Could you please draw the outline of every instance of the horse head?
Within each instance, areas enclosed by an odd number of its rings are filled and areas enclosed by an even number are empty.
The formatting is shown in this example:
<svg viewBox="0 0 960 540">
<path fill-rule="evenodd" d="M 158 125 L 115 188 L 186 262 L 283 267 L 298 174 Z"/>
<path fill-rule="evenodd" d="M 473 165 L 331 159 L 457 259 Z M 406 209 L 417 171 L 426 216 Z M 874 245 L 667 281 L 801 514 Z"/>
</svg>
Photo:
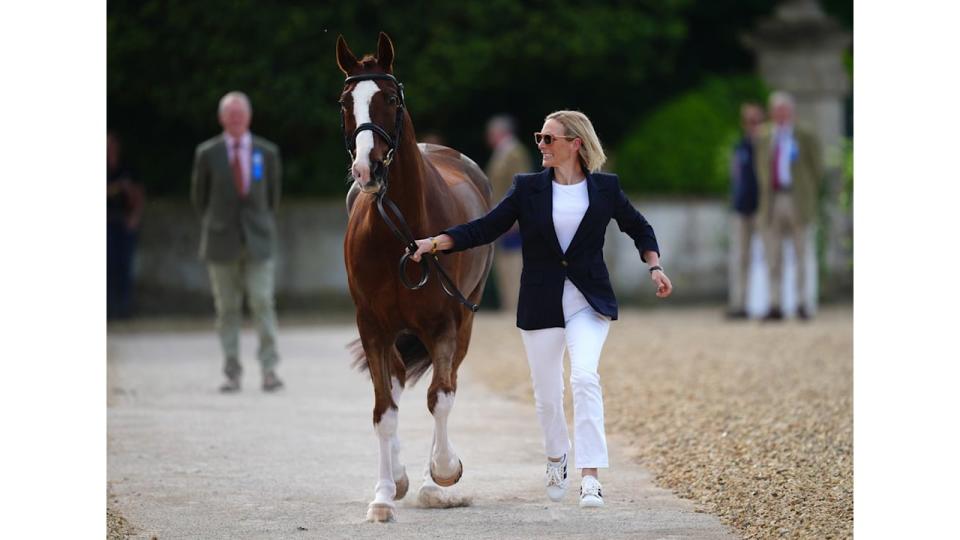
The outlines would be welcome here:
<svg viewBox="0 0 960 540">
<path fill-rule="evenodd" d="M 340 97 L 342 125 L 345 144 L 352 157 L 351 175 L 364 192 L 376 193 L 385 187 L 388 167 L 400 143 L 404 118 L 404 106 L 402 85 L 393 76 L 394 47 L 389 37 L 381 31 L 379 38 L 376 56 L 368 54 L 358 60 L 348 47 L 342 35 L 338 37 L 336 49 L 338 66 L 346 77 L 344 88 Z"/>
</svg>

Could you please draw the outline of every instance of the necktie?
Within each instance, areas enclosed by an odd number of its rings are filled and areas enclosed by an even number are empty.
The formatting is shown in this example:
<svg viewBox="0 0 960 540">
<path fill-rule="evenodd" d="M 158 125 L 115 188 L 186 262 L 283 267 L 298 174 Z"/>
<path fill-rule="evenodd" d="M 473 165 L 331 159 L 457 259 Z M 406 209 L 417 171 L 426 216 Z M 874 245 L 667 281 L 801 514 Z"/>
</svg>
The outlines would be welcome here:
<svg viewBox="0 0 960 540">
<path fill-rule="evenodd" d="M 774 139 L 774 144 L 772 164 L 772 177 L 774 190 L 777 191 L 781 188 L 781 184 L 779 171 L 780 149 L 780 138 L 779 134 Z"/>
<path fill-rule="evenodd" d="M 237 192 L 241 197 L 245 197 L 246 195 L 244 187 L 244 183 L 242 166 L 240 158 L 241 148 L 240 140 L 239 139 L 234 142 L 233 149 L 233 158 L 231 162 L 231 166 L 234 184 Z"/>
</svg>

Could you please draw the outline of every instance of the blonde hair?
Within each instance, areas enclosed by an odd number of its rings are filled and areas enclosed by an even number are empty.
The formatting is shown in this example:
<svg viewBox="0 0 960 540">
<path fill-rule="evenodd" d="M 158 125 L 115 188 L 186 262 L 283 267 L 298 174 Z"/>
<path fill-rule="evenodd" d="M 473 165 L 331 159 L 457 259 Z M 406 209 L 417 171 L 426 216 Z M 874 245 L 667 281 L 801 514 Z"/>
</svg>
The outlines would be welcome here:
<svg viewBox="0 0 960 540">
<path fill-rule="evenodd" d="M 579 111 L 561 110 L 546 115 L 545 121 L 554 120 L 558 122 L 564 127 L 565 135 L 580 138 L 582 143 L 578 152 L 581 165 L 589 172 L 599 171 L 607 158 L 590 120 L 586 115 Z"/>
</svg>

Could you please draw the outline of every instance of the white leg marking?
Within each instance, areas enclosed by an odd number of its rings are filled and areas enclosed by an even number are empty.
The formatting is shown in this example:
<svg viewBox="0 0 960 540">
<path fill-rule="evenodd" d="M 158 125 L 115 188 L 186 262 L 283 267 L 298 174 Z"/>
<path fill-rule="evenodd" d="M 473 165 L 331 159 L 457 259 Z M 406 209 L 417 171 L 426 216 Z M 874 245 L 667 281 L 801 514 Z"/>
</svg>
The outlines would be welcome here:
<svg viewBox="0 0 960 540">
<path fill-rule="evenodd" d="M 447 421 L 454 403 L 455 393 L 438 393 L 437 403 L 434 408 L 435 430 L 430 459 L 424 470 L 424 480 L 418 494 L 418 502 L 422 507 L 443 508 L 469 506 L 472 502 L 472 498 L 467 495 L 461 494 L 456 486 L 442 487 L 436 484 L 431 475 L 430 469 L 441 478 L 450 478 L 460 474 L 460 462 L 448 437 L 447 426 Z"/>
<path fill-rule="evenodd" d="M 384 504 L 392 506 L 396 487 L 392 468 L 392 442 L 396 434 L 398 422 L 398 409 L 390 408 L 381 416 L 381 420 L 375 426 L 379 441 L 379 478 L 375 490 L 375 498 L 371 504 Z"/>
<path fill-rule="evenodd" d="M 454 405 L 455 393 L 438 392 L 436 404 L 434 408 L 435 430 L 431 460 L 434 473 L 439 477 L 447 478 L 456 475 L 459 471 L 459 460 L 450 441 L 448 436 L 447 423 L 449 415 Z"/>
<path fill-rule="evenodd" d="M 393 478 L 399 489 L 402 483 L 408 483 L 405 467 L 401 464 L 399 456 L 401 447 L 399 438 L 398 429 L 396 429 L 391 439 L 391 459 Z M 391 393 L 394 403 L 398 405 L 400 400 L 403 389 L 396 377 L 392 377 L 391 382 Z M 397 499 L 402 498 L 406 491 L 406 486 L 398 490 L 398 494 Z"/>
</svg>

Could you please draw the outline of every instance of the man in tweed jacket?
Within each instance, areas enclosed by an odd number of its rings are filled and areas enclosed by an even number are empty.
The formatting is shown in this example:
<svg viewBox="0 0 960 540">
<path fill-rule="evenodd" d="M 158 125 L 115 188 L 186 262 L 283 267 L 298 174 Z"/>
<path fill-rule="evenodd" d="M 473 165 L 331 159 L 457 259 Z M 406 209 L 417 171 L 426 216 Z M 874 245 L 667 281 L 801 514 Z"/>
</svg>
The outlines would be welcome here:
<svg viewBox="0 0 960 540">
<path fill-rule="evenodd" d="M 263 391 L 274 391 L 284 386 L 276 374 L 276 366 L 279 360 L 276 341 L 277 325 L 273 299 L 276 246 L 276 227 L 274 217 L 278 207 L 281 189 L 281 162 L 278 146 L 249 132 L 252 110 L 248 97 L 241 92 L 229 92 L 220 101 L 218 115 L 225 132 L 197 145 L 192 175 L 191 199 L 201 218 L 200 258 L 207 263 L 214 296 L 219 336 L 224 357 L 224 372 L 227 379 L 220 389 L 224 392 L 239 391 L 242 370 L 239 358 L 239 332 L 241 324 L 244 291 L 259 334 L 258 358 L 261 366 Z"/>
</svg>

